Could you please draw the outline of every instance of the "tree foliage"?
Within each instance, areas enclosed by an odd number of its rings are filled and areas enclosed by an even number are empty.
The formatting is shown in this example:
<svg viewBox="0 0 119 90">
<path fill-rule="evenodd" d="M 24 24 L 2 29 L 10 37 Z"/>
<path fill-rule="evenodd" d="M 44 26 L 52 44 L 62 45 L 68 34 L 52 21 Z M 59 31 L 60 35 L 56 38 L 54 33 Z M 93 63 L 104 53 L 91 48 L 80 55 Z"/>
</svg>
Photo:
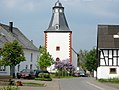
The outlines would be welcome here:
<svg viewBox="0 0 119 90">
<path fill-rule="evenodd" d="M 25 61 L 25 59 L 22 47 L 23 46 L 19 45 L 18 41 L 14 40 L 13 42 L 6 42 L 3 47 L 0 51 L 0 54 L 2 57 L 0 61 L 0 63 L 3 67 L 3 65 L 6 66 L 15 66 L 21 62 Z"/>
<path fill-rule="evenodd" d="M 96 49 L 93 49 L 89 51 L 86 55 L 85 60 L 86 60 L 85 65 L 87 69 L 88 70 L 92 72 L 92 71 L 96 70 Z"/>
<path fill-rule="evenodd" d="M 40 45 L 39 51 L 40 49 L 40 54 L 38 59 L 37 62 L 37 67 L 43 70 L 47 70 L 45 69 L 50 66 L 54 63 L 54 61 L 52 57 L 49 53 L 49 51 L 48 53 L 45 47 L 41 47 Z"/>
<path fill-rule="evenodd" d="M 78 62 L 78 67 L 79 65 L 81 69 L 86 70 L 85 64 L 86 60 L 85 61 L 86 54 L 89 52 L 87 50 L 83 50 L 85 51 L 81 50 L 79 51 Z"/>
</svg>

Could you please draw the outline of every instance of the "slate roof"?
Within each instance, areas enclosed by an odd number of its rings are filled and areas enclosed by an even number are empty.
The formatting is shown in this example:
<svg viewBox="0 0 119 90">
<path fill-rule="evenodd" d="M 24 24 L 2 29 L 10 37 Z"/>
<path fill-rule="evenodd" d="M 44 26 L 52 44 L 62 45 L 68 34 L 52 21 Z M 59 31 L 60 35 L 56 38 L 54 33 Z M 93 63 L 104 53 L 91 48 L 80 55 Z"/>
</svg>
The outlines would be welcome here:
<svg viewBox="0 0 119 90">
<path fill-rule="evenodd" d="M 98 25 L 98 32 L 97 36 L 98 34 L 97 38 L 98 36 L 97 42 L 98 40 L 97 44 L 98 42 L 98 48 L 113 48 L 111 49 L 119 48 L 119 25 Z"/>
<path fill-rule="evenodd" d="M 4 24 L 1 24 L 0 22 L 0 48 L 2 48 L 5 42 L 10 42 L 14 40 L 17 40 L 18 41 L 20 45 L 22 45 L 24 49 L 35 50 L 35 51 L 39 51 L 37 47 L 33 44 L 33 42 L 28 39 L 18 28 L 14 27 L 13 26 L 13 30 L 12 33 L 9 29 L 9 26 Z"/>
<path fill-rule="evenodd" d="M 55 32 L 53 31 L 58 32 L 68 32 L 66 31 L 71 32 L 69 28 L 68 24 L 66 20 L 64 12 L 64 8 L 60 2 L 58 0 L 55 4 L 54 8 L 53 6 L 53 11 L 52 16 L 48 29 L 45 31 L 43 32 Z M 58 29 L 55 28 L 58 26 Z"/>
</svg>

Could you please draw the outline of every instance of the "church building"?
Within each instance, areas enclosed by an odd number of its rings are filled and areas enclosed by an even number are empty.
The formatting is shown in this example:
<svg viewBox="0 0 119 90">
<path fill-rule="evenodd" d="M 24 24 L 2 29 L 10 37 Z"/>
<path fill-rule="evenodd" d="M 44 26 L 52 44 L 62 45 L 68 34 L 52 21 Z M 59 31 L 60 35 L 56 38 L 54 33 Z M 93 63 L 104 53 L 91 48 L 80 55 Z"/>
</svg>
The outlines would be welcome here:
<svg viewBox="0 0 119 90">
<path fill-rule="evenodd" d="M 52 17 L 48 28 L 45 32 L 44 30 L 45 38 L 45 46 L 47 50 L 52 56 L 55 61 L 59 61 L 66 60 L 68 59 L 71 64 L 72 62 L 72 32 L 69 28 L 67 21 L 65 17 L 64 11 L 64 7 L 62 5 L 59 1 L 59 0 L 54 4 L 56 5 L 52 8 L 53 10 Z"/>
</svg>

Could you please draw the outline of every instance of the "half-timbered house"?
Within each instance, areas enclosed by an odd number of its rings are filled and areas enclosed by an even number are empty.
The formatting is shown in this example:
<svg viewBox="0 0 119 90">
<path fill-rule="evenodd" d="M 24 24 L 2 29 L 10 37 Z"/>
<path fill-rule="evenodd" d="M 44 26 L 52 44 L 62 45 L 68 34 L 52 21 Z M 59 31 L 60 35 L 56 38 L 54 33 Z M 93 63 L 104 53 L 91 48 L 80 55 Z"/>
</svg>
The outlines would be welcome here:
<svg viewBox="0 0 119 90">
<path fill-rule="evenodd" d="M 119 25 L 98 25 L 97 43 L 97 53 L 98 51 L 97 58 L 98 56 L 97 64 L 98 68 L 97 66 L 97 78 L 100 79 L 116 78 L 118 78 L 119 76 Z"/>
</svg>

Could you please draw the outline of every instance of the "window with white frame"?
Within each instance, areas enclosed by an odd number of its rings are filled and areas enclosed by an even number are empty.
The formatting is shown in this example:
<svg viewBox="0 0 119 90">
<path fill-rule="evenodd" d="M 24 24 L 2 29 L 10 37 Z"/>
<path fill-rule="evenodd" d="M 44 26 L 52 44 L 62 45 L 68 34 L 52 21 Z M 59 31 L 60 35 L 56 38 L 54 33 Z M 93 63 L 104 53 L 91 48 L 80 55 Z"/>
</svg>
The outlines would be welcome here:
<svg viewBox="0 0 119 90">
<path fill-rule="evenodd" d="M 28 65 L 27 64 L 25 68 L 28 69 Z"/>
<path fill-rule="evenodd" d="M 6 71 L 6 66 L 0 66 L 0 71 Z"/>
<path fill-rule="evenodd" d="M 31 63 L 33 60 L 33 53 L 31 53 Z"/>
<path fill-rule="evenodd" d="M 18 71 L 20 71 L 20 65 L 18 65 Z"/>
<path fill-rule="evenodd" d="M 0 66 L 0 71 L 6 71 L 6 66 Z M 2 59 L 2 56 L 0 56 L 0 59 Z"/>
<path fill-rule="evenodd" d="M 30 64 L 30 69 L 32 69 L 32 64 Z"/>
<path fill-rule="evenodd" d="M 117 69 L 115 68 L 110 68 L 110 74 L 117 74 Z"/>
</svg>

